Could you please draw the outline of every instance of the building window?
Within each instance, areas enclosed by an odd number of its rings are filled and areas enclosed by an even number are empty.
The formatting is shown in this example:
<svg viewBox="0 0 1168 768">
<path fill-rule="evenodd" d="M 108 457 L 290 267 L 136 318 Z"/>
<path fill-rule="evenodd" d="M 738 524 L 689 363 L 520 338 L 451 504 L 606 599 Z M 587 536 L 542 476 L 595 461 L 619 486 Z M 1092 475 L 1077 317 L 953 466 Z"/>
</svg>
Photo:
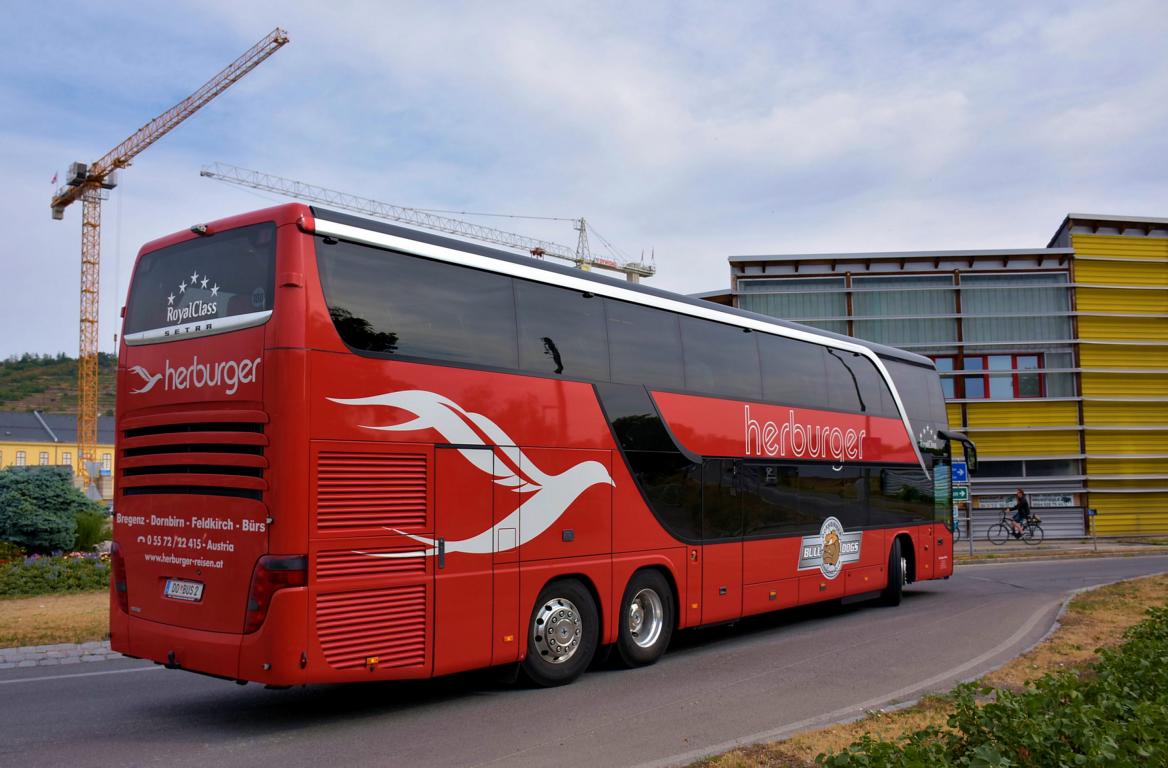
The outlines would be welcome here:
<svg viewBox="0 0 1168 768">
<path fill-rule="evenodd" d="M 101 457 L 101 467 L 102 471 L 107 473 L 112 470 L 112 455 L 109 453 L 103 453 Z"/>
<path fill-rule="evenodd" d="M 15 466 L 26 466 L 26 451 L 17 451 L 16 454 Z"/>
<path fill-rule="evenodd" d="M 956 380 L 951 377 L 941 376 L 941 383 L 944 396 L 947 400 L 956 398 L 955 392 Z M 936 357 L 935 360 L 937 370 L 942 373 L 954 370 L 954 358 L 950 357 Z"/>
<path fill-rule="evenodd" d="M 954 356 L 939 356 L 934 358 L 939 372 L 962 371 L 968 372 L 952 377 L 942 376 L 942 382 L 946 398 L 969 399 L 1016 399 L 1039 398 L 1046 396 L 1043 354 L 1037 353 L 1010 354 L 998 354 Z"/>
<path fill-rule="evenodd" d="M 1024 274 L 1012 273 L 990 274 L 961 274 L 961 293 L 964 341 L 994 343 L 1009 346 L 1013 343 L 1057 340 L 1064 341 L 1072 338 L 1069 291 L 1069 275 L 1065 272 Z"/>
<path fill-rule="evenodd" d="M 847 333 L 847 299 L 845 277 L 826 278 L 784 278 L 740 280 L 738 306 L 743 309 L 780 318 L 797 321 L 829 331 Z"/>
<path fill-rule="evenodd" d="M 979 462 L 977 476 L 978 481 L 993 480 L 1019 480 L 1023 478 L 1053 478 L 1081 476 L 1082 465 L 1078 459 L 1048 459 L 1002 460 L 992 460 Z"/>
<path fill-rule="evenodd" d="M 72 457 L 71 452 L 67 451 L 62 453 L 61 464 L 67 466 L 72 466 Z"/>
<path fill-rule="evenodd" d="M 857 276 L 852 281 L 852 315 L 854 319 L 854 336 L 895 346 L 932 344 L 947 346 L 957 340 L 953 277 L 945 275 L 908 276 L 897 275 L 893 276 Z"/>
<path fill-rule="evenodd" d="M 38 464 L 40 466 L 47 466 L 49 463 L 49 455 L 47 451 L 39 451 Z"/>
</svg>

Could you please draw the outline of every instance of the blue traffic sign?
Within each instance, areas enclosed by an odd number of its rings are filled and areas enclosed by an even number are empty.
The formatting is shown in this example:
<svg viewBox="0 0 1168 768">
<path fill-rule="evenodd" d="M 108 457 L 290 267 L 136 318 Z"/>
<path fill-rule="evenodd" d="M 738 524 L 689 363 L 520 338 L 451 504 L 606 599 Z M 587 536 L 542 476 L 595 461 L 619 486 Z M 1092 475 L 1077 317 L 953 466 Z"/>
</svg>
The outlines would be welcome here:
<svg viewBox="0 0 1168 768">
<path fill-rule="evenodd" d="M 957 483 L 967 483 L 969 480 L 967 463 L 963 461 L 954 461 L 952 465 L 952 482 Z"/>
</svg>

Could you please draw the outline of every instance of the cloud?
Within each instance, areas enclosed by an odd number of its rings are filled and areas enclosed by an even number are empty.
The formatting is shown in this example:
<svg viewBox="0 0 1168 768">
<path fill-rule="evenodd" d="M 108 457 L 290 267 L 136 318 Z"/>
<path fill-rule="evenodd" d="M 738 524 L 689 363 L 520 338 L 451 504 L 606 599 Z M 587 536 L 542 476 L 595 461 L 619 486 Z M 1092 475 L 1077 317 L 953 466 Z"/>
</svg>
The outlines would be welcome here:
<svg viewBox="0 0 1168 768">
<path fill-rule="evenodd" d="M 0 128 L 1 152 L 10 181 L 0 197 L 22 234 L 1 246 L 9 298 L 0 320 L 25 332 L 0 336 L 0 354 L 75 350 L 80 211 L 54 223 L 47 216 L 48 177 L 74 159 L 91 160 L 200 84 L 278 23 L 289 30 L 293 42 L 137 159 L 105 207 L 101 346 L 109 350 L 134 253 L 143 242 L 200 221 L 270 204 L 276 200 L 198 178 L 200 164 L 221 160 L 408 206 L 551 216 L 585 216 L 630 258 L 655 248 L 661 287 L 688 292 L 725 287 L 728 255 L 741 253 L 1042 246 L 1069 209 L 1168 216 L 1168 65 L 1168 19 L 1157 2 L 1065 3 L 1007 10 L 978 3 L 836 3 L 809 8 L 761 2 L 560 4 L 539 8 L 511 3 L 339 2 L 324 12 L 310 2 L 178 3 L 145 14 L 133 3 L 67 4 L 55 12 L 17 8 L 0 38 L 10 55 L 0 85 L 8 116 Z M 567 222 L 486 219 L 487 224 L 573 245 L 575 234 Z"/>
</svg>

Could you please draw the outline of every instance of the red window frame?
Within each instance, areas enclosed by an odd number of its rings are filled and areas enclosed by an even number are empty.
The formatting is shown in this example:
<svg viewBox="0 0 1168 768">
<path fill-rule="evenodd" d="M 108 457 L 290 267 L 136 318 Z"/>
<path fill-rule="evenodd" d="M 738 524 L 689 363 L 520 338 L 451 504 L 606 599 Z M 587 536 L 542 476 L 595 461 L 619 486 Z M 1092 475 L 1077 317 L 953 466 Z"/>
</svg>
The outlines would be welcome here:
<svg viewBox="0 0 1168 768">
<path fill-rule="evenodd" d="M 955 399 L 979 399 L 993 400 L 1042 398 L 1046 396 L 1044 354 L 1037 352 L 1007 353 L 1003 352 L 974 355 L 943 355 L 931 356 L 934 361 L 948 361 L 948 368 L 938 370 L 953 371 L 959 375 L 944 378 L 953 381 L 952 387 L 946 386 L 946 396 Z M 991 378 L 1004 378 L 1009 375 L 1011 383 L 1011 394 L 1008 398 L 991 396 Z M 1037 394 L 1022 394 L 1021 377 L 1029 375 L 1037 376 L 1038 390 Z M 990 358 L 1010 357 L 1010 369 L 989 369 Z M 968 384 L 972 380 L 981 380 L 981 395 L 970 394 Z M 1032 368 L 1024 368 L 1019 365 L 1020 359 L 1033 359 L 1036 365 Z M 967 369 L 969 360 L 980 360 L 981 368 Z"/>
</svg>

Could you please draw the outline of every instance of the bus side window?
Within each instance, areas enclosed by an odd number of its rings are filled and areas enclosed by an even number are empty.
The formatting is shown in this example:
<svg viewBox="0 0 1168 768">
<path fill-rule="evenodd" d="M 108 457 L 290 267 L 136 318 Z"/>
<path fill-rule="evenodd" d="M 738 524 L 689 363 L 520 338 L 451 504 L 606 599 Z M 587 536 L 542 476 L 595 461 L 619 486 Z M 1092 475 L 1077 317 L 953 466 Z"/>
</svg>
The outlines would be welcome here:
<svg viewBox="0 0 1168 768">
<path fill-rule="evenodd" d="M 538 373 L 561 375 L 565 377 L 607 380 L 609 376 L 609 364 L 603 300 L 582 292 L 521 280 L 515 280 L 519 341 L 519 362 L 522 369 Z"/>
<path fill-rule="evenodd" d="M 856 353 L 840 353 L 856 380 L 862 407 L 865 414 L 874 416 L 895 417 L 899 415 L 886 382 L 872 362 L 864 356 Z"/>
<path fill-rule="evenodd" d="M 822 408 L 825 371 L 825 349 L 818 345 L 768 334 L 757 334 L 763 383 L 763 398 L 784 405 Z"/>
<path fill-rule="evenodd" d="M 852 465 L 844 466 L 838 470 L 827 464 L 804 464 L 799 467 L 800 496 L 803 508 L 811 514 L 817 525 L 828 517 L 835 517 L 849 530 L 869 526 L 869 513 L 866 499 L 868 492 L 865 486 L 862 468 Z"/>
<path fill-rule="evenodd" d="M 758 354 L 755 338 L 758 334 L 745 332 L 738 327 L 682 316 L 681 325 L 685 357 L 685 384 L 688 391 L 709 393 L 721 396 L 757 400 L 762 396 Z"/>
<path fill-rule="evenodd" d="M 829 348 L 826 352 L 826 362 L 827 378 L 826 382 L 827 400 L 827 405 L 830 409 L 840 411 L 859 412 L 863 411 L 860 388 L 856 375 L 846 362 L 846 357 L 851 357 L 851 353 Z"/>
<path fill-rule="evenodd" d="M 682 351 L 678 318 L 676 314 L 615 300 L 605 299 L 612 380 L 619 383 L 640 384 L 655 388 L 678 389 L 683 388 Z"/>
<path fill-rule="evenodd" d="M 518 361 L 514 290 L 510 277 L 346 242 L 326 243 L 318 238 L 317 251 L 325 297 L 339 334 L 350 347 L 364 351 L 442 360 L 458 363 L 515 369 Z"/>
<path fill-rule="evenodd" d="M 819 523 L 804 510 L 799 497 L 799 467 L 790 465 L 742 463 L 739 468 L 739 484 L 742 501 L 745 537 L 754 537 L 797 534 L 817 530 Z"/>
</svg>

